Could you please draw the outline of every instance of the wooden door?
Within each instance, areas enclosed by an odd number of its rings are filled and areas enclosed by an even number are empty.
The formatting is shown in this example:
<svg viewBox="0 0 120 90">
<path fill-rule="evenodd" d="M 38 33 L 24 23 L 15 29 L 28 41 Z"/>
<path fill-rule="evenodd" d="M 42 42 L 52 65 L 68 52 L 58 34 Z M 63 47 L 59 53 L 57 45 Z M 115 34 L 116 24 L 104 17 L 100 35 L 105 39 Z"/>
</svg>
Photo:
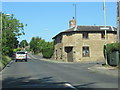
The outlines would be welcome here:
<svg viewBox="0 0 120 90">
<path fill-rule="evenodd" d="M 73 47 L 66 47 L 67 57 L 67 61 L 69 62 L 73 62 Z"/>
</svg>

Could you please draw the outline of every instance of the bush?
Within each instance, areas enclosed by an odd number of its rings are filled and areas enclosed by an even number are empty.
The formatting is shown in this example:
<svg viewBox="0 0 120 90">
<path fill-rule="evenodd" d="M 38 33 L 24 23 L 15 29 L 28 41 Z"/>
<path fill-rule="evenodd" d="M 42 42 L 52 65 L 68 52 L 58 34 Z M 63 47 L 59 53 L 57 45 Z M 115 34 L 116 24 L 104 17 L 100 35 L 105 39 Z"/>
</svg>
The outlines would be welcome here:
<svg viewBox="0 0 120 90">
<path fill-rule="evenodd" d="M 13 49 L 13 52 L 21 51 L 21 48 L 15 48 L 17 49 Z"/>
<path fill-rule="evenodd" d="M 119 51 L 120 53 L 120 43 L 113 43 L 109 44 L 108 43 L 105 47 L 104 45 L 104 56 L 105 54 L 105 49 L 107 54 L 108 54 L 114 51 Z"/>
<path fill-rule="evenodd" d="M 47 47 L 42 50 L 42 54 L 44 58 L 51 58 L 53 54 L 54 50 L 53 48 Z"/>
<path fill-rule="evenodd" d="M 110 53 L 114 52 L 114 51 L 119 51 L 119 53 L 120 53 L 120 43 L 111 43 L 111 44 L 107 44 L 106 46 L 104 46 L 104 57 L 107 58 L 109 64 L 109 60 L 110 60 Z M 107 57 L 105 57 L 106 55 Z M 106 50 L 106 53 L 105 53 Z M 120 54 L 119 54 L 120 55 Z"/>
</svg>

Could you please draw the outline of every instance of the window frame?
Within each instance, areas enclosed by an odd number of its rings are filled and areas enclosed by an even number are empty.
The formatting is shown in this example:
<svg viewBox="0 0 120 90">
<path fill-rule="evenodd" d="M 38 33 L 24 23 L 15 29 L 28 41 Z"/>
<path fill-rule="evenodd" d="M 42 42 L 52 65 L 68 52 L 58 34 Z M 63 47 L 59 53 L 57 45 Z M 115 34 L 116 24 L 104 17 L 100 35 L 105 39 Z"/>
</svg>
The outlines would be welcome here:
<svg viewBox="0 0 120 90">
<path fill-rule="evenodd" d="M 90 57 L 90 47 L 88 46 L 83 46 L 82 49 L 82 57 Z M 84 51 L 85 51 L 85 52 L 84 53 Z"/>
</svg>

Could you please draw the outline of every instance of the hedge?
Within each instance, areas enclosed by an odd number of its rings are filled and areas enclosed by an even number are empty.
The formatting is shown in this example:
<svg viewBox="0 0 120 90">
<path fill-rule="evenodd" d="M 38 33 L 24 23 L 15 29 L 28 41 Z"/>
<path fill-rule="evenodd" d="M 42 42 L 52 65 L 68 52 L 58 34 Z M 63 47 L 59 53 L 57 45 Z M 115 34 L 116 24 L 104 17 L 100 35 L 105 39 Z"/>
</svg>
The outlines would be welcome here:
<svg viewBox="0 0 120 90">
<path fill-rule="evenodd" d="M 120 53 L 120 43 L 110 43 L 112 44 L 108 44 L 105 46 L 104 44 L 104 56 L 105 54 L 105 49 L 107 54 L 108 54 L 114 51 L 119 51 Z"/>
<path fill-rule="evenodd" d="M 44 58 L 51 58 L 53 54 L 54 50 L 53 48 L 47 47 L 42 50 L 42 54 Z"/>
<path fill-rule="evenodd" d="M 109 63 L 110 60 L 110 53 L 114 52 L 114 51 L 119 51 L 119 53 L 120 53 L 120 43 L 111 43 L 111 44 L 107 44 L 106 46 L 104 45 L 104 57 L 107 58 L 108 62 Z M 106 50 L 106 53 L 105 53 L 105 50 Z M 120 54 L 119 55 L 120 55 Z"/>
</svg>

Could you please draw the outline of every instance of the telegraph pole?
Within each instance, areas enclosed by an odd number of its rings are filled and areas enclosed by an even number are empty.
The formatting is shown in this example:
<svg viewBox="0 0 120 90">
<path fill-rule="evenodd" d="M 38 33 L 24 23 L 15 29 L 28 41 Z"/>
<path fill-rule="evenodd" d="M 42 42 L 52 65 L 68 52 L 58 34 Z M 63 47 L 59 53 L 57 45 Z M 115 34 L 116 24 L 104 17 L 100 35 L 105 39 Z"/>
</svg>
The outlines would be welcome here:
<svg viewBox="0 0 120 90">
<path fill-rule="evenodd" d="M 75 15 L 75 22 L 76 22 L 74 30 L 75 32 L 77 29 L 77 17 L 76 12 L 77 14 L 76 9 L 76 3 L 72 5 L 75 7 L 74 13 Z"/>
<path fill-rule="evenodd" d="M 117 42 L 120 43 L 120 0 L 117 0 Z"/>
<path fill-rule="evenodd" d="M 77 20 L 76 13 L 76 3 L 72 5 L 75 7 L 74 12 L 75 16 L 75 20 Z"/>
<path fill-rule="evenodd" d="M 105 33 L 105 46 L 107 49 L 107 45 L 106 44 L 107 44 L 106 39 L 107 41 L 107 37 L 106 24 L 106 0 L 104 0 L 104 7 L 103 5 L 104 13 L 104 23 Z M 105 53 L 106 65 L 108 65 L 107 58 L 107 53 L 105 49 Z"/>
<path fill-rule="evenodd" d="M 104 0 L 104 7 L 103 5 L 104 11 L 104 27 L 106 28 L 106 0 Z M 107 34 L 106 36 L 107 32 L 106 34 L 106 29 L 105 30 L 105 46 L 106 44 L 106 38 Z"/>
</svg>

